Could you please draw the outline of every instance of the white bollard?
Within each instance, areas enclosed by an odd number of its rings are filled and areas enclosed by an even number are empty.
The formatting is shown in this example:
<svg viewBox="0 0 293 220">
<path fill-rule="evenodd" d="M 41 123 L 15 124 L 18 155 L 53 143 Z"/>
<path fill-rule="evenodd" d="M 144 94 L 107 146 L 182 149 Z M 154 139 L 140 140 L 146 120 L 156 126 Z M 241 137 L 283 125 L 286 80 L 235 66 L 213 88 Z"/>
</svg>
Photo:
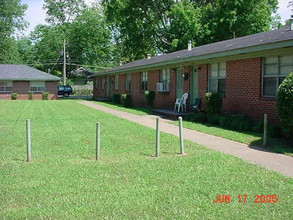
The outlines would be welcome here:
<svg viewBox="0 0 293 220">
<path fill-rule="evenodd" d="M 26 131 L 27 147 L 27 162 L 32 162 L 31 151 L 31 138 L 30 123 L 30 119 L 27 119 L 26 122 Z"/>
<path fill-rule="evenodd" d="M 97 122 L 96 127 L 96 160 L 99 160 L 100 158 L 100 124 L 101 123 Z"/>
<path fill-rule="evenodd" d="M 266 147 L 267 141 L 267 114 L 264 114 L 264 127 L 263 142 L 263 147 Z"/>
<path fill-rule="evenodd" d="M 184 143 L 183 132 L 182 117 L 177 118 L 179 119 L 179 131 L 180 145 L 180 154 L 184 154 Z"/>
<path fill-rule="evenodd" d="M 159 118 L 156 118 L 156 152 L 155 157 L 159 157 L 160 145 L 160 135 L 159 122 Z"/>
</svg>

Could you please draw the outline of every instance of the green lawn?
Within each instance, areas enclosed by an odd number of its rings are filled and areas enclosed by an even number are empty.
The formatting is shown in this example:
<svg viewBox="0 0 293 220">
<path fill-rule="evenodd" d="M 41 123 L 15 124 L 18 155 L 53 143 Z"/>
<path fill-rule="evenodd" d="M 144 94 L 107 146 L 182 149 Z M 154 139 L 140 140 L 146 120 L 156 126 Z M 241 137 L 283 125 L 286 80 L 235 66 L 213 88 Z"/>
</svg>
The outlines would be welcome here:
<svg viewBox="0 0 293 220">
<path fill-rule="evenodd" d="M 142 126 L 87 107 L 77 103 L 73 100 L 47 101 L 34 101 L 0 101 L 0 219 L 213 219 L 217 218 L 238 219 L 291 219 L 293 215 L 292 207 L 293 203 L 293 178 L 288 178 L 258 166 L 252 165 L 240 159 L 202 147 L 196 144 L 186 141 L 185 146 L 186 156 L 178 156 L 178 137 L 166 134 L 161 134 L 161 150 L 162 156 L 158 159 L 150 157 L 154 152 L 155 140 L 155 131 Z M 25 139 L 25 122 L 26 118 L 31 118 L 33 164 L 25 163 L 26 148 Z M 95 154 L 95 125 L 97 121 L 101 122 L 102 146 L 102 160 L 98 162 L 94 160 Z M 278 197 L 278 203 L 257 204 L 253 202 L 255 194 L 271 195 L 275 193 Z M 217 194 L 228 194 L 232 196 L 232 202 L 227 204 L 214 204 L 213 200 Z M 236 199 L 238 194 L 248 194 L 248 199 L 246 203 L 238 203 Z"/>
<path fill-rule="evenodd" d="M 144 115 L 148 115 L 152 113 L 152 110 L 150 109 L 145 108 L 131 107 L 127 108 L 120 104 L 114 104 L 110 102 L 101 102 L 93 101 L 97 104 L 110 108 L 125 112 L 127 112 L 133 114 L 142 116 Z"/>
<path fill-rule="evenodd" d="M 242 132 L 225 129 L 217 126 L 206 124 L 198 123 L 194 122 L 184 121 L 184 127 L 201 132 L 221 137 L 238 142 L 258 147 L 262 147 L 263 143 L 263 134 L 251 132 Z M 273 138 L 267 137 L 267 149 L 276 152 L 288 155 L 289 156 L 293 156 L 293 147 L 287 142 L 283 139 Z M 126 108 L 121 105 L 114 104 L 109 102 L 110 103 L 100 102 L 96 102 L 97 104 L 114 109 L 138 115 L 147 115 L 152 113 L 151 109 L 141 108 Z M 176 122 L 172 122 L 172 124 L 178 124 L 177 120 Z"/>
<path fill-rule="evenodd" d="M 222 137 L 227 139 L 254 146 L 261 147 L 263 146 L 263 134 L 250 132 L 242 132 L 225 129 L 215 126 L 207 124 L 198 123 L 196 122 L 184 121 L 183 126 L 190 129 L 209 134 L 216 136 Z M 267 140 L 267 149 L 272 150 L 272 151 L 285 154 L 289 156 L 293 156 L 293 147 L 290 147 L 290 144 L 284 140 L 283 139 L 273 138 L 268 137 Z M 173 124 L 178 124 L 178 122 L 173 122 Z"/>
</svg>

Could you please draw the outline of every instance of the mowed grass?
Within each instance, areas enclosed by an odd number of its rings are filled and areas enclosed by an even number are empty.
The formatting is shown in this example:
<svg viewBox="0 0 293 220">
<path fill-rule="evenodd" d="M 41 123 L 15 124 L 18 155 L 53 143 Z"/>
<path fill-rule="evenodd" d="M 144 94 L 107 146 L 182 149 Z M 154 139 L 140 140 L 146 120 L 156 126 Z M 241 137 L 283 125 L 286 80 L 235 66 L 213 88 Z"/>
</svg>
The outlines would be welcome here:
<svg viewBox="0 0 293 220">
<path fill-rule="evenodd" d="M 201 132 L 221 137 L 238 142 L 253 146 L 259 147 L 263 147 L 263 134 L 251 132 L 245 132 L 235 131 L 219 127 L 219 126 L 210 125 L 206 123 L 205 124 L 196 122 L 184 121 L 184 127 Z M 285 139 L 273 138 L 267 137 L 267 149 L 275 152 L 285 154 L 289 156 L 293 156 L 293 148 L 292 143 L 288 143 Z M 118 104 L 114 104 L 110 102 L 94 102 L 97 104 L 102 105 L 106 107 L 122 111 L 138 115 L 147 115 L 152 113 L 151 109 L 141 108 L 126 108 Z M 170 123 L 178 125 L 178 121 Z"/>
<path fill-rule="evenodd" d="M 110 108 L 125 112 L 127 112 L 133 114 L 142 116 L 144 115 L 148 115 L 152 113 L 152 110 L 150 109 L 145 108 L 131 107 L 126 108 L 121 104 L 116 104 L 109 102 L 93 101 L 96 105 L 97 104 Z"/>
<path fill-rule="evenodd" d="M 194 130 L 212 135 L 221 137 L 238 142 L 253 146 L 259 147 L 263 147 L 263 134 L 251 132 L 242 132 L 225 129 L 220 127 L 207 124 L 198 123 L 196 122 L 184 121 L 183 126 L 192 130 Z M 293 156 L 293 148 L 292 144 L 289 143 L 283 139 L 273 138 L 267 137 L 267 149 L 275 152 L 285 154 L 289 156 Z M 172 124 L 178 124 L 178 120 L 177 122 L 172 122 Z"/>
<path fill-rule="evenodd" d="M 155 139 L 155 131 L 137 124 L 92 109 L 71 100 L 61 101 L 0 101 L 0 219 L 217 219 L 221 218 L 232 219 L 292 219 L 293 213 L 292 209 L 293 179 L 248 163 L 235 157 L 211 150 L 187 141 L 185 143 L 186 156 L 178 156 L 178 137 L 161 133 L 161 157 L 157 159 L 149 156 L 154 153 Z M 27 118 L 31 118 L 33 164 L 25 162 L 26 155 L 25 132 L 25 122 Z M 95 156 L 95 129 L 97 120 L 101 123 L 101 132 L 102 136 L 101 145 L 102 160 L 98 162 L 94 160 Z M 271 195 L 275 193 L 278 197 L 278 203 L 254 204 L 255 194 Z M 231 195 L 232 201 L 226 204 L 213 204 L 216 194 L 224 194 Z M 248 199 L 246 203 L 238 203 L 237 194 L 248 194 Z"/>
</svg>

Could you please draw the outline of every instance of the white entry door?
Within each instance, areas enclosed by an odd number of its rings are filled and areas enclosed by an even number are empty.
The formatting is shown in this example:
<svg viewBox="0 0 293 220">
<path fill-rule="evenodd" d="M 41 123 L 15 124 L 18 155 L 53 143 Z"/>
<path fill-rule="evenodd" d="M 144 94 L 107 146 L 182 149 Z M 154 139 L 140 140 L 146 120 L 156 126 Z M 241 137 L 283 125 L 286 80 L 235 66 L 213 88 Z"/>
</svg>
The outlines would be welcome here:
<svg viewBox="0 0 293 220">
<path fill-rule="evenodd" d="M 184 81 L 183 75 L 184 71 L 183 67 L 179 67 L 178 69 L 177 67 L 176 76 L 176 98 L 181 98 L 183 95 L 183 79 Z"/>
</svg>

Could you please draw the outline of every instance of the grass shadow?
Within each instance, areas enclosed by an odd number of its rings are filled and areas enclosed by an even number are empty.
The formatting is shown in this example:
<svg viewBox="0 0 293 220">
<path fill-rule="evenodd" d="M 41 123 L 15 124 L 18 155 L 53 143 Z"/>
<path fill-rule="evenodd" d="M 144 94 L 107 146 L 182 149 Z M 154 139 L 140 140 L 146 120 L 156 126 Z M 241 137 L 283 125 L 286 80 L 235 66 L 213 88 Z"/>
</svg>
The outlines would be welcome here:
<svg viewBox="0 0 293 220">
<path fill-rule="evenodd" d="M 293 148 L 292 144 L 288 141 L 284 139 L 278 138 L 267 138 L 267 143 L 265 148 L 263 145 L 263 141 L 262 139 L 254 141 L 252 141 L 249 145 L 250 148 L 258 150 L 272 152 L 284 154 L 289 156 L 293 156 Z"/>
<path fill-rule="evenodd" d="M 93 100 L 93 97 L 91 96 L 71 96 L 67 97 L 59 96 L 57 100 L 84 100 L 89 101 Z"/>
<path fill-rule="evenodd" d="M 286 140 L 283 138 L 275 138 L 267 137 L 267 142 L 266 147 L 263 147 L 263 134 L 254 132 L 244 131 L 238 131 L 227 128 L 224 128 L 218 125 L 214 125 L 206 123 L 201 123 L 197 122 L 196 123 L 206 128 L 198 131 L 209 134 L 232 140 L 238 142 L 247 144 L 250 148 L 257 150 L 284 154 L 289 156 L 293 156 L 293 146 L 291 142 Z M 215 129 L 217 129 L 218 133 L 215 133 L 211 132 Z M 194 124 L 195 122 L 187 121 Z M 192 129 L 194 129 L 191 127 L 186 127 Z M 237 133 L 232 133 L 235 132 Z"/>
</svg>

